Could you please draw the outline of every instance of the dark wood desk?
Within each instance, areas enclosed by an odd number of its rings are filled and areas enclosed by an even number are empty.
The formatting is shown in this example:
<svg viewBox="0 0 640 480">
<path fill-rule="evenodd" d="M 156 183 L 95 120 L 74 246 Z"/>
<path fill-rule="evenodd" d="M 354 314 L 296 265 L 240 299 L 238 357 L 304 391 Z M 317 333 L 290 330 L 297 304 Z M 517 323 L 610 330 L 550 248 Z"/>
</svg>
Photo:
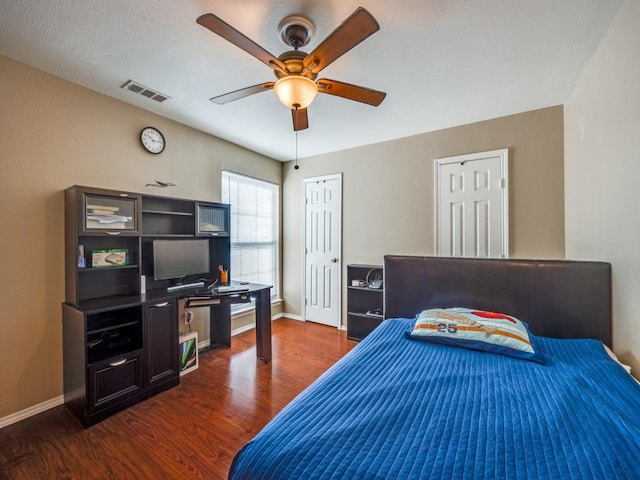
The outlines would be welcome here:
<svg viewBox="0 0 640 480">
<path fill-rule="evenodd" d="M 236 304 L 249 303 L 251 299 L 255 299 L 256 335 L 256 356 L 267 364 L 272 360 L 270 286 L 258 284 L 248 284 L 246 290 L 227 291 L 219 292 L 215 287 L 210 291 L 198 291 L 190 293 L 185 292 L 180 294 L 185 298 L 185 308 L 210 307 L 210 348 L 223 346 L 231 347 L 231 305 Z"/>
</svg>

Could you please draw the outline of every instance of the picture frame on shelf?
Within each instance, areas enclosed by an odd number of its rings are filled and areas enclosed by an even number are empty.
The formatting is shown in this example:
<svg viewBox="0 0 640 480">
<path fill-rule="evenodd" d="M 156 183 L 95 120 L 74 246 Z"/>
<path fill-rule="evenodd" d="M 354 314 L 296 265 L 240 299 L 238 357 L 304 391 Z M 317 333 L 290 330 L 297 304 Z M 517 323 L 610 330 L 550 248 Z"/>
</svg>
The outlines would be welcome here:
<svg viewBox="0 0 640 480">
<path fill-rule="evenodd" d="M 190 332 L 179 337 L 179 361 L 180 377 L 197 369 L 199 365 L 198 352 L 198 332 Z"/>
</svg>

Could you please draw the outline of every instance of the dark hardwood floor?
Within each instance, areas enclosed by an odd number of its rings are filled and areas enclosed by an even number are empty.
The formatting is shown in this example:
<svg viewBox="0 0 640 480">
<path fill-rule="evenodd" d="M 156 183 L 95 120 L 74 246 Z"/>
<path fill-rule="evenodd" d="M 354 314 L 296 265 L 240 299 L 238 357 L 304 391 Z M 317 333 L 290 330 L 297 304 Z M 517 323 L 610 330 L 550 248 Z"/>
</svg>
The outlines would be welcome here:
<svg viewBox="0 0 640 480">
<path fill-rule="evenodd" d="M 255 334 L 253 330 L 232 337 L 232 348 L 214 350 L 201 354 L 198 369 L 182 377 L 180 385 L 125 410 L 88 429 L 84 429 L 63 405 L 0 430 L 0 478 L 5 479 L 225 479 L 234 454 L 290 401 L 329 367 L 355 346 L 356 342 L 346 339 L 346 332 L 313 323 L 279 319 L 273 323 L 273 362 L 265 365 L 255 357 Z"/>
</svg>

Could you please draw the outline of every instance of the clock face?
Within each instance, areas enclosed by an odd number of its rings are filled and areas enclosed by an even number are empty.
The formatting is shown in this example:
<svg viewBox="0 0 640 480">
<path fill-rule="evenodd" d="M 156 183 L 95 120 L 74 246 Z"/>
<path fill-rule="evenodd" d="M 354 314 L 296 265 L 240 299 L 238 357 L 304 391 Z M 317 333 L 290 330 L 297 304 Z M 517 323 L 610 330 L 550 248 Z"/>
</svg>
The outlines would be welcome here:
<svg viewBox="0 0 640 480">
<path fill-rule="evenodd" d="M 144 148 L 149 152 L 155 154 L 159 154 L 164 150 L 165 146 L 165 141 L 164 137 L 160 131 L 152 127 L 145 127 L 141 132 L 141 141 Z"/>
</svg>

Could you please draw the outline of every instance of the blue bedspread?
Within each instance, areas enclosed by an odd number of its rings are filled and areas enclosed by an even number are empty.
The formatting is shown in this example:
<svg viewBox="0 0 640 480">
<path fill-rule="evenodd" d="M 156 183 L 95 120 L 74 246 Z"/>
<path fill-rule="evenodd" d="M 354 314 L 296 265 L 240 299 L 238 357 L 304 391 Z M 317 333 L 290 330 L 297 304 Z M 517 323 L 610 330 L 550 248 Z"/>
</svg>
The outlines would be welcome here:
<svg viewBox="0 0 640 480">
<path fill-rule="evenodd" d="M 640 479 L 640 386 L 606 354 L 599 340 L 561 340 L 539 337 L 538 345 L 546 359 L 546 365 L 494 354 L 410 340 L 403 335 L 411 320 L 395 319 L 384 323 L 287 406 L 263 430 L 236 455 L 228 477 L 232 479 L 608 479 L 619 478 Z"/>
</svg>

